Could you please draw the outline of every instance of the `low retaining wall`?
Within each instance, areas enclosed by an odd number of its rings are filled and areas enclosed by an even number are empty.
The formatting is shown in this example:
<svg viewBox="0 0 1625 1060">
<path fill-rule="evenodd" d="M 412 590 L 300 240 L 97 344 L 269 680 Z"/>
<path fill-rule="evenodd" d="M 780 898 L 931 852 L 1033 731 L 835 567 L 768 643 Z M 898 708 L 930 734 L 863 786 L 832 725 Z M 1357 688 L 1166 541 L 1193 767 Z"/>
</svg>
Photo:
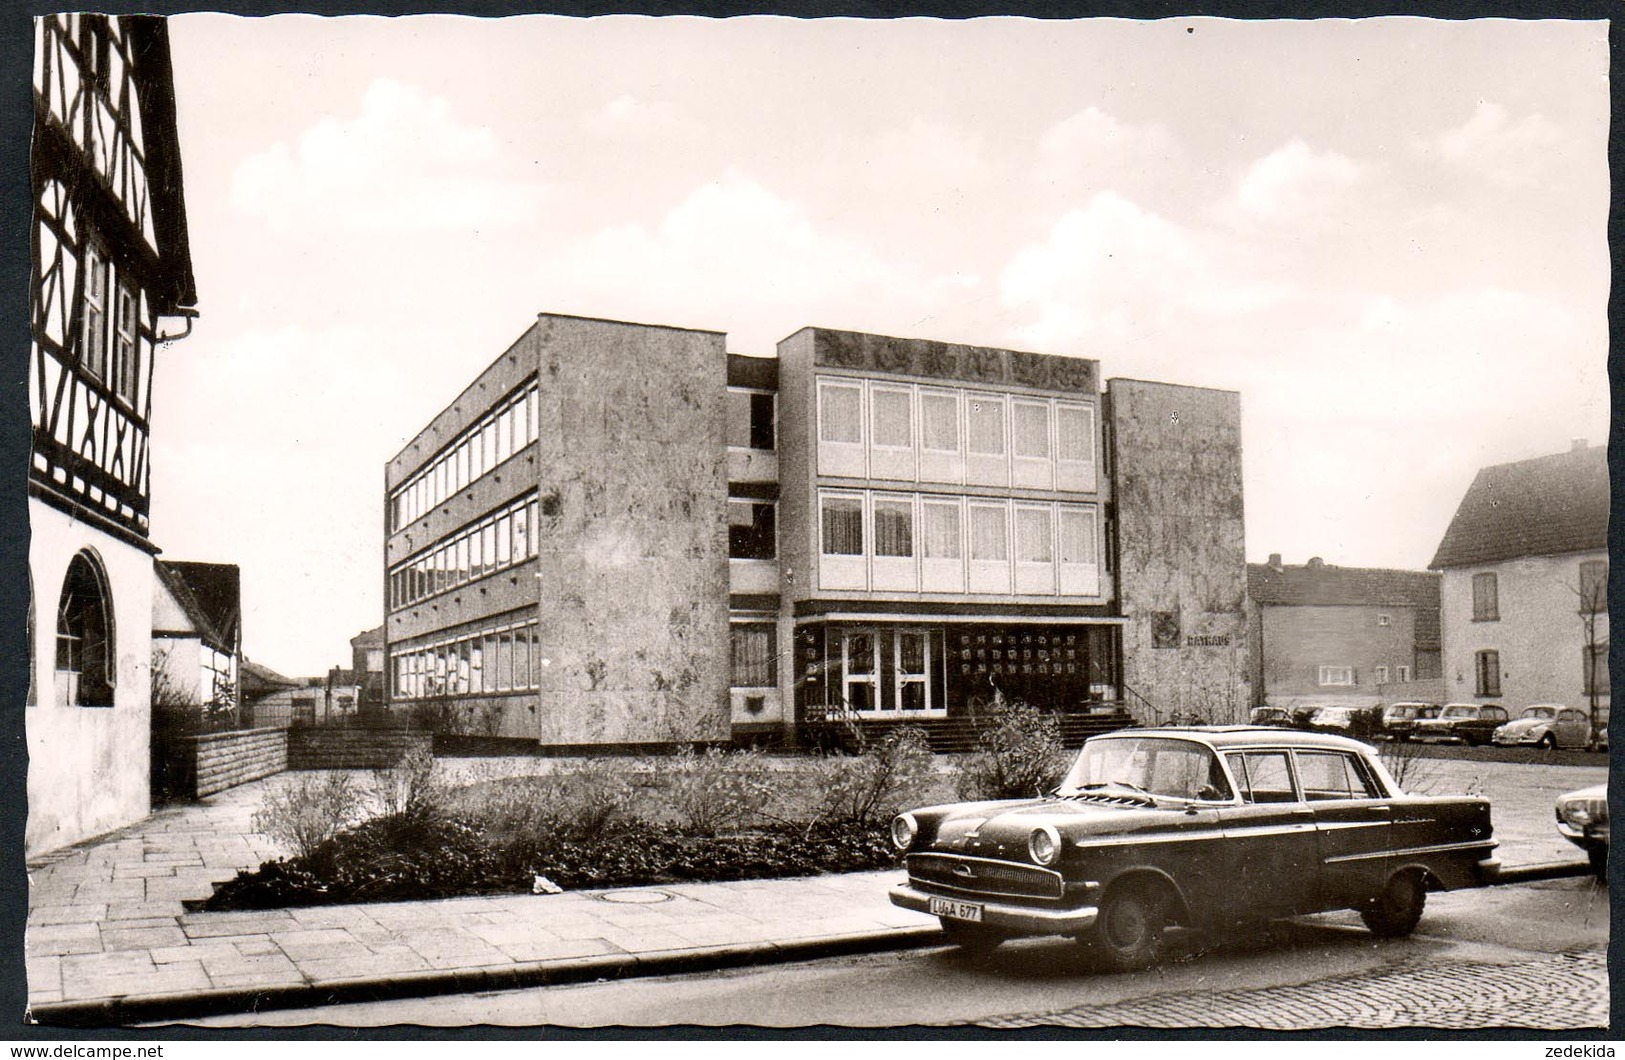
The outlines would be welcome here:
<svg viewBox="0 0 1625 1060">
<path fill-rule="evenodd" d="M 192 794 L 199 798 L 287 770 L 289 757 L 288 729 L 262 728 L 185 737 L 184 741 L 191 745 L 194 766 Z"/>
<path fill-rule="evenodd" d="M 291 770 L 349 769 L 379 769 L 393 767 L 410 751 L 417 747 L 432 749 L 433 735 L 423 731 L 388 728 L 332 728 L 311 726 L 288 729 L 287 768 Z"/>
</svg>

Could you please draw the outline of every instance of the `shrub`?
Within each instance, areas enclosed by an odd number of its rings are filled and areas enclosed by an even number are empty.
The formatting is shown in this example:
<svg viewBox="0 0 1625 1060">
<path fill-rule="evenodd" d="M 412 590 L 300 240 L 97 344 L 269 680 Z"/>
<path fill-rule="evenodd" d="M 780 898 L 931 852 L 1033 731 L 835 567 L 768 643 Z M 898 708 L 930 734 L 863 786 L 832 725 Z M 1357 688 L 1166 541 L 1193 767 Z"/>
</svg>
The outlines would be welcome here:
<svg viewBox="0 0 1625 1060">
<path fill-rule="evenodd" d="M 590 760 L 567 772 L 489 780 L 447 794 L 448 812 L 475 822 L 487 831 L 508 841 L 523 844 L 554 836 L 593 836 L 617 829 L 628 820 L 636 796 L 624 760 Z"/>
<path fill-rule="evenodd" d="M 670 808 L 680 827 L 700 836 L 713 836 L 724 830 L 735 828 L 757 816 L 766 805 L 773 792 L 772 786 L 764 776 L 764 757 L 760 751 L 726 751 L 712 747 L 700 753 L 685 747 L 676 757 L 673 765 L 664 770 Z"/>
<path fill-rule="evenodd" d="M 904 803 L 917 799 L 930 784 L 935 773 L 935 759 L 923 730 L 908 726 L 889 734 L 882 740 L 872 744 L 859 756 L 826 758 L 826 771 L 820 779 L 821 791 L 816 820 L 848 824 L 862 827 L 890 817 L 902 809 Z"/>
<path fill-rule="evenodd" d="M 308 856 L 325 840 L 356 819 L 362 807 L 361 793 L 348 773 L 334 771 L 317 774 L 303 774 L 269 789 L 252 820 L 255 830 L 265 834 L 298 856 Z"/>
<path fill-rule="evenodd" d="M 370 793 L 382 817 L 398 816 L 415 819 L 444 815 L 449 791 L 445 782 L 438 772 L 435 755 L 426 741 L 413 747 L 392 767 L 375 770 L 371 778 Z"/>
<path fill-rule="evenodd" d="M 1000 799 L 1030 797 L 1041 794 L 1055 783 L 1067 766 L 1067 754 L 1061 740 L 1058 724 L 1053 717 L 1026 704 L 1001 702 L 994 710 L 990 721 L 978 739 L 978 751 L 964 760 L 959 785 L 960 796 L 973 799 Z"/>
<path fill-rule="evenodd" d="M 1413 794 L 1431 794 L 1439 778 L 1439 762 L 1427 754 L 1422 746 L 1412 742 L 1393 740 L 1382 743 L 1379 750 L 1380 759 L 1392 777 L 1404 791 Z"/>
</svg>

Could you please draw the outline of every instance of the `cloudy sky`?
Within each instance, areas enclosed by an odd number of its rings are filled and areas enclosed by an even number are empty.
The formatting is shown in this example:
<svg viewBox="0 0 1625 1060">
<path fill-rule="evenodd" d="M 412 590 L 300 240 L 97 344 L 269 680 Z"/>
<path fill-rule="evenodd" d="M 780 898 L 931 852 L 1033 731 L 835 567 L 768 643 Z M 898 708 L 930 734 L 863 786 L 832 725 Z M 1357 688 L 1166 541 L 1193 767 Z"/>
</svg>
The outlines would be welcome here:
<svg viewBox="0 0 1625 1060">
<path fill-rule="evenodd" d="M 687 19 L 239 18 L 199 13 L 170 21 L 200 319 L 192 337 L 163 351 L 155 400 L 153 534 L 170 557 L 241 564 L 248 654 L 288 674 L 318 673 L 347 659 L 349 636 L 382 620 L 382 465 L 543 310 L 727 331 L 730 351 L 759 355 L 805 324 L 1100 358 L 1104 374 L 1239 390 L 1242 399 L 1248 559 L 1424 568 L 1477 467 L 1606 441 L 1607 25 L 1599 22 L 1445 22 L 1406 18 L 1329 22 Z"/>
</svg>

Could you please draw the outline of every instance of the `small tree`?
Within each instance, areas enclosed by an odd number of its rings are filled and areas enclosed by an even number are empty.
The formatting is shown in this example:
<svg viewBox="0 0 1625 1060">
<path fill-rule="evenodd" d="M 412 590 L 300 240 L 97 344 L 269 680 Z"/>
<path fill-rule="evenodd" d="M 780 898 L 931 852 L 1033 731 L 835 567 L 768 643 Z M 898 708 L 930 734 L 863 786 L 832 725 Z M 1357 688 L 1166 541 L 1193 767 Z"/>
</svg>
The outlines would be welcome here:
<svg viewBox="0 0 1625 1060">
<path fill-rule="evenodd" d="M 934 776 L 935 760 L 924 730 L 911 726 L 898 730 L 871 744 L 858 756 L 831 756 L 827 772 L 821 777 L 822 791 L 817 820 L 867 827 L 898 812 L 904 803 L 926 789 Z"/>
<path fill-rule="evenodd" d="M 1065 769 L 1067 754 L 1061 739 L 1059 726 L 1054 717 L 1024 703 L 1005 701 L 999 696 L 990 722 L 978 740 L 979 750 L 964 763 L 959 785 L 961 796 L 979 799 L 998 799 L 1032 797 L 1041 794 L 1056 782 Z"/>
<path fill-rule="evenodd" d="M 1595 739 L 1599 726 L 1600 685 L 1610 677 L 1606 661 L 1607 636 L 1601 629 L 1600 619 L 1606 615 L 1607 565 L 1605 561 L 1598 561 L 1602 576 L 1582 577 L 1579 586 L 1570 588 L 1578 597 L 1584 655 L 1582 672 L 1585 680 L 1584 692 L 1588 699 L 1591 738 Z"/>
</svg>

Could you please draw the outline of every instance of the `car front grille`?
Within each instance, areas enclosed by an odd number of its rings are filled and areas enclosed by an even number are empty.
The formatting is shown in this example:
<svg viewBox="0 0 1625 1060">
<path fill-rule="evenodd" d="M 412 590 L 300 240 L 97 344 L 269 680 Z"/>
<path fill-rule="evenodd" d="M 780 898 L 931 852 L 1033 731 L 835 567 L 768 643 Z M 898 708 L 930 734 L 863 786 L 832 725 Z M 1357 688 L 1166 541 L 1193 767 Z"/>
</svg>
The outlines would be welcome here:
<svg viewBox="0 0 1625 1060">
<path fill-rule="evenodd" d="M 945 854 L 923 853 L 907 856 L 906 863 L 911 881 L 932 888 L 971 894 L 1047 899 L 1060 899 L 1064 892 L 1063 879 L 1058 872 L 1038 867 L 988 859 Z"/>
</svg>

